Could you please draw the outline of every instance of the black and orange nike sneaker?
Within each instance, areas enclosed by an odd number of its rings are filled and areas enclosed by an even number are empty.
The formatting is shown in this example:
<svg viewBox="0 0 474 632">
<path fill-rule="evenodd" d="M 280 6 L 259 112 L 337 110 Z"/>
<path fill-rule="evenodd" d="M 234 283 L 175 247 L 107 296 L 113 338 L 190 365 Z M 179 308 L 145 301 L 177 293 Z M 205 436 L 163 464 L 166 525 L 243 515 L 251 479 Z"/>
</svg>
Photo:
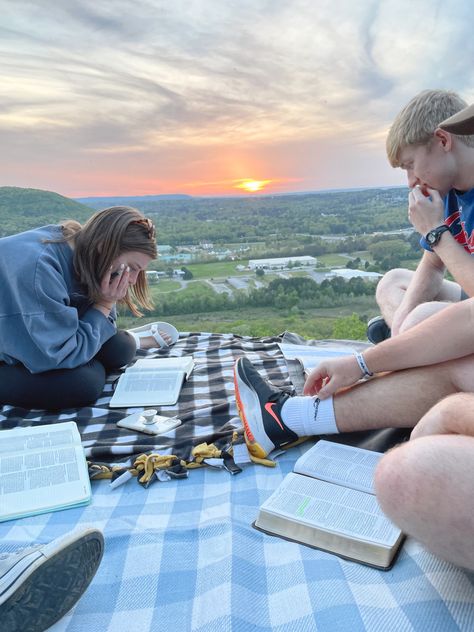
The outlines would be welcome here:
<svg viewBox="0 0 474 632">
<path fill-rule="evenodd" d="M 249 452 L 255 457 L 264 458 L 275 449 L 296 441 L 299 437 L 283 423 L 281 416 L 281 410 L 284 403 L 290 396 L 281 390 L 272 386 L 262 378 L 247 357 L 240 357 L 234 365 L 234 380 L 237 406 L 244 428 L 244 435 Z"/>
</svg>

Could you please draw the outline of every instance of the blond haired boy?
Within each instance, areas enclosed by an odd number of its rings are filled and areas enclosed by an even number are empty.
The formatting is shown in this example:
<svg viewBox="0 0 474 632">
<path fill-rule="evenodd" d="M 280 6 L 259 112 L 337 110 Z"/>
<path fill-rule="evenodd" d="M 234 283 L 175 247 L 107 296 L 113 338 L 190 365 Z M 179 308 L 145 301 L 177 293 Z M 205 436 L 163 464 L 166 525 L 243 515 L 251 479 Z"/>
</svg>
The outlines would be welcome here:
<svg viewBox="0 0 474 632">
<path fill-rule="evenodd" d="M 440 123 L 464 109 L 467 105 L 456 93 L 443 90 L 426 90 L 414 97 L 400 112 L 391 126 L 386 142 L 387 154 L 390 164 L 406 171 L 409 189 L 408 218 L 421 237 L 420 242 L 425 251 L 415 272 L 400 268 L 389 271 L 378 284 L 376 298 L 384 320 L 374 319 L 369 323 L 368 336 L 372 342 L 378 342 L 391 334 L 396 335 L 452 303 L 468 296 L 474 296 L 474 259 L 470 256 L 474 251 L 474 135 L 458 135 L 455 130 L 441 127 Z M 452 274 L 454 281 L 443 279 L 446 269 Z"/>
</svg>

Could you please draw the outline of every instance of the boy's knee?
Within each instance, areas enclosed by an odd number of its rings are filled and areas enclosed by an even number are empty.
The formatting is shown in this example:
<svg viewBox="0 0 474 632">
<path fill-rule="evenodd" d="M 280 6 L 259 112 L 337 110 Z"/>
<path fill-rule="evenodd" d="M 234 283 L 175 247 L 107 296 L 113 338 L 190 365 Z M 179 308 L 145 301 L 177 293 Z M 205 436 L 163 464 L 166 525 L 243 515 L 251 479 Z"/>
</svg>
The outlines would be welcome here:
<svg viewBox="0 0 474 632">
<path fill-rule="evenodd" d="M 465 434 L 471 436 L 474 434 L 473 424 L 474 413 L 470 412 L 474 410 L 474 395 L 471 393 L 457 393 L 444 398 L 432 407 L 421 419 L 414 428 L 411 434 L 411 439 L 417 439 L 426 436 L 440 434 Z"/>
<path fill-rule="evenodd" d="M 418 305 L 410 312 L 401 325 L 399 334 L 403 332 L 442 310 L 448 305 L 446 303 L 435 301 L 430 301 Z"/>
<path fill-rule="evenodd" d="M 376 470 L 375 483 L 377 498 L 384 513 L 404 532 L 422 543 L 435 554 L 460 566 L 474 570 L 474 557 L 471 541 L 474 530 L 474 521 L 472 509 L 472 481 L 474 470 L 474 438 L 460 435 L 439 435 L 430 437 L 421 437 L 396 448 L 383 456 Z"/>
<path fill-rule="evenodd" d="M 406 289 L 410 281 L 410 277 L 413 273 L 408 270 L 401 268 L 395 268 L 388 271 L 382 278 L 377 285 L 376 294 L 377 299 L 389 292 L 393 291 L 393 289 Z"/>
<path fill-rule="evenodd" d="M 397 464 L 397 455 L 401 448 L 396 448 L 383 456 L 375 470 L 374 479 L 374 485 L 377 499 L 384 512 L 391 517 L 393 513 L 392 508 L 396 506 L 396 501 L 399 489 L 403 487 L 403 476 Z"/>
<path fill-rule="evenodd" d="M 378 465 L 375 472 L 374 482 L 377 499 L 384 513 L 396 524 L 403 524 L 407 515 L 416 510 L 418 496 L 421 492 L 419 482 L 424 467 L 422 463 L 423 457 L 416 442 L 408 442 L 393 449 L 383 456 Z"/>
</svg>

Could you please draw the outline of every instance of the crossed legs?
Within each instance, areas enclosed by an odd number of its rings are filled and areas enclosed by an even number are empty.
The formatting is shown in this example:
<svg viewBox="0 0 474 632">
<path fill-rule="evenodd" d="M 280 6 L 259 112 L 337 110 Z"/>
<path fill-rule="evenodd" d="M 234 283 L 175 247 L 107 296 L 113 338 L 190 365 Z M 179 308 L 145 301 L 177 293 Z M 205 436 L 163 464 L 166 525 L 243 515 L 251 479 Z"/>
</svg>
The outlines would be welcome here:
<svg viewBox="0 0 474 632">
<path fill-rule="evenodd" d="M 27 408 L 55 410 L 67 408 L 75 408 L 89 405 L 95 402 L 102 393 L 106 379 L 107 372 L 114 370 L 132 361 L 135 355 L 136 347 L 133 338 L 125 331 L 120 330 L 104 344 L 97 355 L 90 362 L 73 369 L 61 369 L 32 374 L 22 364 L 12 365 L 0 363 L 0 405 L 7 404 Z"/>
<path fill-rule="evenodd" d="M 376 300 L 385 321 L 391 327 L 394 314 L 400 305 L 413 278 L 414 272 L 406 269 L 397 268 L 387 272 L 378 284 L 376 292 Z M 432 300 L 421 303 L 407 315 L 399 330 L 403 331 L 413 326 L 453 302 L 458 302 L 461 298 L 461 289 L 458 283 L 446 280 L 443 280 L 438 295 Z"/>
</svg>

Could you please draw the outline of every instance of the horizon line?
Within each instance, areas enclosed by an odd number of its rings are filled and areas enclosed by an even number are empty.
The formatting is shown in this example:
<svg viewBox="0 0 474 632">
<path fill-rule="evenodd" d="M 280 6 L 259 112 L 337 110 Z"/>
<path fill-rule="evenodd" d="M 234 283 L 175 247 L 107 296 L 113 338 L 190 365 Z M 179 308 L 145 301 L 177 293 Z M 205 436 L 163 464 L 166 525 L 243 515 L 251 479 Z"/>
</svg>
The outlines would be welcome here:
<svg viewBox="0 0 474 632">
<path fill-rule="evenodd" d="M 350 191 L 376 190 L 379 189 L 400 189 L 407 188 L 407 185 L 381 185 L 377 186 L 367 186 L 340 188 L 340 187 L 325 189 L 317 189 L 296 191 L 250 194 L 195 195 L 184 193 L 174 193 L 136 194 L 117 194 L 97 195 L 75 196 L 70 198 L 76 200 L 115 198 L 142 198 L 177 197 L 197 199 L 203 199 L 234 198 L 239 199 L 269 197 L 279 197 L 299 195 L 316 194 L 337 192 Z"/>
</svg>

